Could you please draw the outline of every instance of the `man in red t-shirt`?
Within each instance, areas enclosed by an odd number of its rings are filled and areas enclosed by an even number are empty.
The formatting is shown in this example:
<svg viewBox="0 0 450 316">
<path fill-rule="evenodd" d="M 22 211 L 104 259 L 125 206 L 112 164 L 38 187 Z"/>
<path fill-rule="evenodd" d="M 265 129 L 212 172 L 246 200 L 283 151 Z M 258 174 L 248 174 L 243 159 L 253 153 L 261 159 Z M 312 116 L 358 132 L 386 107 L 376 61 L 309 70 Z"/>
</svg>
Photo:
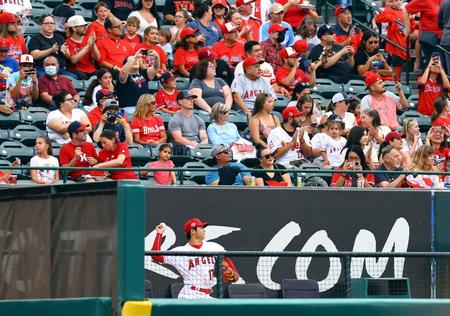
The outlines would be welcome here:
<svg viewBox="0 0 450 316">
<path fill-rule="evenodd" d="M 444 96 L 444 90 L 448 90 L 450 87 L 450 83 L 448 78 L 440 62 L 440 58 L 434 58 L 436 59 L 431 59 L 422 76 L 418 78 L 419 91 L 418 110 L 421 114 L 431 116 L 434 110 L 434 100 L 439 96 Z M 438 79 L 440 76 L 440 80 Z"/>
<path fill-rule="evenodd" d="M 238 28 L 233 23 L 229 22 L 223 25 L 221 29 L 223 35 L 223 39 L 217 43 L 212 47 L 213 52 L 215 52 L 218 58 L 223 60 L 233 69 L 237 64 L 245 59 L 245 51 L 244 46 L 242 42 L 238 41 Z"/>
<path fill-rule="evenodd" d="M 242 20 L 241 29 L 245 29 L 246 32 L 250 32 L 251 38 L 252 39 L 258 42 L 259 38 L 259 29 L 261 25 L 261 20 L 251 15 L 253 10 L 252 5 L 256 0 L 236 0 L 236 6 L 240 15 Z"/>
<path fill-rule="evenodd" d="M 97 46 L 100 53 L 99 65 L 108 69 L 112 71 L 120 71 L 123 65 L 126 58 L 134 53 L 130 43 L 121 39 L 121 21 L 114 17 L 110 17 L 106 19 L 106 20 L 104 25 L 109 35 L 108 39 L 103 39 L 97 42 Z"/>
<path fill-rule="evenodd" d="M 89 37 L 85 37 L 87 23 L 81 15 L 76 15 L 69 18 L 67 22 L 68 31 L 70 36 L 66 40 L 67 49 L 63 45 L 62 50 L 65 53 L 69 60 L 67 67 L 69 71 L 77 75 L 78 79 L 82 80 L 86 80 L 93 76 L 97 70 L 94 64 L 94 61 L 98 61 L 100 57 L 99 51 L 95 43 L 95 35 L 93 34 Z"/>
<path fill-rule="evenodd" d="M 309 15 L 316 20 L 319 17 L 316 11 L 310 3 L 309 1 L 303 0 L 276 0 L 276 3 L 283 5 L 285 13 L 283 20 L 288 23 L 294 28 L 299 28 L 304 18 Z"/>
<path fill-rule="evenodd" d="M 176 85 L 175 76 L 171 72 L 167 71 L 161 75 L 159 79 L 163 88 L 158 91 L 155 96 L 155 99 L 157 103 L 157 109 L 165 113 L 174 114 L 180 110 L 180 106 L 177 100 L 177 96 L 180 91 L 176 89 Z"/>
<path fill-rule="evenodd" d="M 276 72 L 276 77 L 278 84 L 284 86 L 291 94 L 295 87 L 298 82 L 308 82 L 311 86 L 315 86 L 316 76 L 316 71 L 317 63 L 311 65 L 311 77 L 305 74 L 304 70 L 298 69 L 300 64 L 298 58 L 299 54 L 295 49 L 291 47 L 281 49 L 280 55 L 283 60 L 283 66 L 279 68 Z"/>
<path fill-rule="evenodd" d="M 96 151 L 92 143 L 86 142 L 87 130 L 86 132 L 87 125 L 84 125 L 77 121 L 73 121 L 68 127 L 68 132 L 71 137 L 71 142 L 63 145 L 60 150 L 59 161 L 61 167 L 90 167 L 96 164 L 98 159 Z M 94 182 L 95 178 L 92 177 L 98 174 L 87 170 L 79 170 L 69 172 L 69 177 L 76 182 Z"/>
</svg>

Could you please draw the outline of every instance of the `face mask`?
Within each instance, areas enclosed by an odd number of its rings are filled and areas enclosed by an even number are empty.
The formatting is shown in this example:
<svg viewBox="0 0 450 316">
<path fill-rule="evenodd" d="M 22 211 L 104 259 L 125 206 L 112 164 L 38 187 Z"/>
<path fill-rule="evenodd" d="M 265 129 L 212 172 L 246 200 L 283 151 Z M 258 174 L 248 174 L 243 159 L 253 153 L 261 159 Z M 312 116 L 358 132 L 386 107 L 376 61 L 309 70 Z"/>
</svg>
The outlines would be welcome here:
<svg viewBox="0 0 450 316">
<path fill-rule="evenodd" d="M 57 67 L 55 66 L 46 66 L 44 69 L 46 74 L 50 76 L 56 75 L 57 73 Z"/>
<path fill-rule="evenodd" d="M 278 35 L 277 39 L 276 39 L 278 43 L 282 43 L 285 39 L 285 32 L 283 31 L 284 32 L 279 32 Z"/>
</svg>

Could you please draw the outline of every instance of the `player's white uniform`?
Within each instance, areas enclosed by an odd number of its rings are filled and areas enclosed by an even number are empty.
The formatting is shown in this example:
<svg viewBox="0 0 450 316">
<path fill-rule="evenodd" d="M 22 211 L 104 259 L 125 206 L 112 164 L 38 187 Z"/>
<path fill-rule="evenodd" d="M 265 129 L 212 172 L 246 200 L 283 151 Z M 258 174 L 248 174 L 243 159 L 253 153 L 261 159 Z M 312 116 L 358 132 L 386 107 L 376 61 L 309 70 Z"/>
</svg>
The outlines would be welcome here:
<svg viewBox="0 0 450 316">
<path fill-rule="evenodd" d="M 175 267 L 181 275 L 185 284 L 178 296 L 178 298 L 185 299 L 197 299 L 212 298 L 206 290 L 210 290 L 216 283 L 216 278 L 214 274 L 216 257 L 190 256 L 164 256 L 164 262 Z M 188 243 L 185 245 L 171 249 L 171 251 L 190 252 L 209 252 L 224 251 L 224 248 L 219 244 L 212 242 L 203 242 L 199 250 Z"/>
</svg>

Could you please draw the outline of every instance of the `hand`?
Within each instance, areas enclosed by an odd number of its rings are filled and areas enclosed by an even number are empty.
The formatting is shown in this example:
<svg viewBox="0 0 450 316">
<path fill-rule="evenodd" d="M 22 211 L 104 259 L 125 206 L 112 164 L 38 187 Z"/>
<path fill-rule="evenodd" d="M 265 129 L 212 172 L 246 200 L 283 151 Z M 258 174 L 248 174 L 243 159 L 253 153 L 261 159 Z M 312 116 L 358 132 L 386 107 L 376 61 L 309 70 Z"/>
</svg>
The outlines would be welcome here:
<svg viewBox="0 0 450 316">
<path fill-rule="evenodd" d="M 322 65 L 322 60 L 319 60 L 315 62 L 310 65 L 312 71 L 317 69 L 318 68 Z"/>
<path fill-rule="evenodd" d="M 296 69 L 298 69 L 300 65 L 300 63 L 299 59 L 295 59 L 294 66 L 293 68 Z"/>
<path fill-rule="evenodd" d="M 28 78 L 28 74 L 25 72 L 29 69 L 21 68 L 19 72 L 19 80 L 22 80 L 26 78 L 27 76 Z"/>
<path fill-rule="evenodd" d="M 199 35 L 197 36 L 197 40 L 200 42 L 205 42 L 206 40 L 206 38 L 204 34 Z"/>
<path fill-rule="evenodd" d="M 92 47 L 95 43 L 96 37 L 95 39 L 95 35 L 93 32 L 89 38 L 87 43 L 89 47 Z"/>
<path fill-rule="evenodd" d="M 160 234 L 163 234 L 165 230 L 166 226 L 167 225 L 163 222 L 161 223 L 160 224 L 156 226 L 156 232 Z"/>
<path fill-rule="evenodd" d="M 157 142 L 155 140 L 149 139 L 149 141 L 148 139 L 146 143 L 149 145 L 157 145 Z"/>
<path fill-rule="evenodd" d="M 89 164 L 90 165 L 92 166 L 98 163 L 98 162 L 95 158 L 91 157 L 87 157 L 87 160 Z"/>
<path fill-rule="evenodd" d="M 120 116 L 118 116 L 116 120 L 116 123 L 118 123 L 123 126 L 126 126 L 127 123 L 124 117 Z"/>
<path fill-rule="evenodd" d="M 404 32 L 405 37 L 409 37 L 409 36 L 411 32 L 410 26 L 406 25 L 404 28 L 403 34 Z"/>
<path fill-rule="evenodd" d="M 57 53 L 59 51 L 59 47 L 57 43 L 55 43 L 51 48 L 51 52 L 53 53 Z"/>
<path fill-rule="evenodd" d="M 69 48 L 67 44 L 68 43 L 64 43 L 61 47 L 61 52 L 66 56 L 70 56 L 70 53 Z"/>
<path fill-rule="evenodd" d="M 402 85 L 400 81 L 396 81 L 395 83 L 395 87 L 396 89 L 399 93 L 402 92 Z"/>
<path fill-rule="evenodd" d="M 346 160 L 343 165 L 343 170 L 354 170 L 354 162 Z"/>
<path fill-rule="evenodd" d="M 373 139 L 376 139 L 378 136 L 378 132 L 376 128 L 372 126 L 371 125 L 368 129 L 369 133 L 369 136 L 372 136 Z"/>
<path fill-rule="evenodd" d="M 76 147 L 75 152 L 75 157 L 78 159 L 82 154 L 82 152 L 81 147 Z"/>
<path fill-rule="evenodd" d="M 340 53 L 343 55 L 349 55 L 349 56 L 353 54 L 353 48 L 350 46 L 347 46 L 343 47 L 340 51 Z"/>
</svg>

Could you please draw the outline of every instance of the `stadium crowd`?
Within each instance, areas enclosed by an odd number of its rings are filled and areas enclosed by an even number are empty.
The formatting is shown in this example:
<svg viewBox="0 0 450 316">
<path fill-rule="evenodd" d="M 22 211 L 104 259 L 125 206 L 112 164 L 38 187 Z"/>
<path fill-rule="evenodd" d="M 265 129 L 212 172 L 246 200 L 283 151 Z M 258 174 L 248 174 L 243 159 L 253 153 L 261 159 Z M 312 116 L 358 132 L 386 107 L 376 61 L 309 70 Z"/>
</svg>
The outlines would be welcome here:
<svg viewBox="0 0 450 316">
<path fill-rule="evenodd" d="M 308 0 L 237 0 L 233 5 L 225 1 L 167 0 L 161 15 L 154 0 L 112 0 L 95 3 L 95 19 L 90 24 L 72 8 L 77 0 L 64 0 L 50 13 L 35 18 L 31 3 L 4 2 L 0 7 L 0 89 L 5 95 L 0 107 L 3 117 L 36 106 L 48 109 L 46 124 L 47 137 L 37 138 L 30 166 L 97 167 L 101 168 L 132 167 L 129 145 L 136 144 L 158 151 L 157 160 L 146 164 L 147 168 L 175 168 L 170 156 L 188 155 L 199 146 L 210 144 L 212 163 L 219 171 L 206 173 L 205 184 L 227 184 L 269 186 L 295 186 L 285 168 L 298 168 L 305 164 L 340 170 L 382 170 L 388 173 L 334 173 L 330 186 L 431 188 L 450 183 L 450 178 L 432 175 L 404 175 L 387 171 L 446 171 L 450 153 L 447 140 L 450 136 L 449 68 L 450 56 L 444 49 L 450 49 L 450 0 L 409 1 L 385 0 L 372 22 L 372 28 L 364 29 L 352 23 L 352 6 L 337 3 L 335 25 L 318 25 L 320 14 Z M 415 117 L 400 117 L 410 106 L 401 77 L 413 47 L 415 51 L 414 69 L 419 73 L 417 110 L 420 114 Z M 358 80 L 364 87 L 361 94 L 334 93 L 325 110 L 313 93 L 321 91 L 317 81 L 324 79 L 341 86 Z M 92 182 L 106 179 L 136 179 L 136 173 L 128 171 L 103 172 L 86 170 L 70 172 L 70 179 L 77 182 Z M 49 184 L 61 179 L 57 171 L 44 169 L 31 171 L 31 178 L 35 183 Z M 174 172 L 154 171 L 154 181 L 161 184 L 174 184 L 177 180 Z M 26 17 L 38 19 L 40 32 L 24 37 L 23 21 Z M 239 161 L 251 157 L 258 158 L 257 169 L 251 173 L 240 171 L 247 167 Z M 431 125 L 426 131 L 416 117 L 430 117 Z M 62 145 L 58 159 L 52 156 L 52 143 Z M 244 129 L 233 123 L 235 117 L 246 117 Z M 77 82 L 90 83 L 85 92 L 77 89 Z M 9 183 L 10 172 L 2 172 L 0 181 Z M 157 81 L 159 87 L 154 95 L 150 93 L 150 85 Z M 178 82 L 187 83 L 183 89 L 178 89 Z M 279 100 L 291 100 L 280 107 Z M 379 31 L 391 41 L 387 41 L 378 35 Z M 387 90 L 387 82 L 392 82 L 392 89 Z"/>
</svg>

